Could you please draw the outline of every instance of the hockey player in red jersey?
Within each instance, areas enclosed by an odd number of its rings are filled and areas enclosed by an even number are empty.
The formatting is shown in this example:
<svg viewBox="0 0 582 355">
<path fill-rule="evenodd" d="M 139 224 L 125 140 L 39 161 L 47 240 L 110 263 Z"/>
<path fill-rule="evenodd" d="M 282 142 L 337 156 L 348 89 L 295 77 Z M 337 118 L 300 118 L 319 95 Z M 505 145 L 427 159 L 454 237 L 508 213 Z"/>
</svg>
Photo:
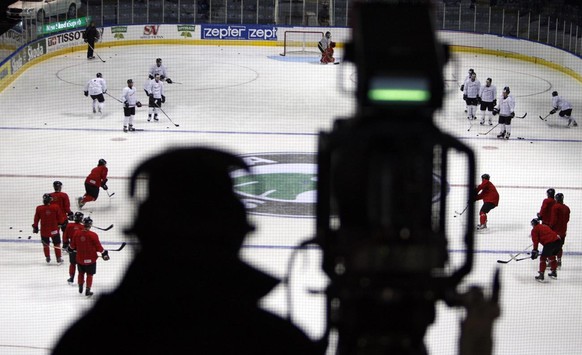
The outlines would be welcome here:
<svg viewBox="0 0 582 355">
<path fill-rule="evenodd" d="M 68 194 L 62 191 L 62 182 L 58 181 L 53 181 L 53 187 L 55 192 L 51 193 L 50 194 L 52 198 L 52 204 L 56 204 L 60 207 L 62 212 L 67 216 L 70 221 L 73 217 L 73 213 L 70 208 L 70 200 Z M 63 230 L 64 232 L 64 227 Z"/>
<path fill-rule="evenodd" d="M 499 195 L 496 188 L 493 183 L 490 182 L 490 178 L 489 174 L 484 174 L 480 177 L 482 178 L 482 182 L 476 189 L 477 195 L 475 200 L 483 200 L 483 204 L 480 210 L 479 215 L 479 224 L 477 227 L 478 231 L 487 228 L 487 213 L 493 209 L 498 206 L 499 200 Z"/>
<path fill-rule="evenodd" d="M 50 194 L 43 194 L 43 205 L 37 206 L 34 217 L 34 221 L 32 225 L 33 233 L 37 234 L 40 233 L 44 253 L 47 263 L 51 262 L 50 253 L 50 243 L 52 238 L 56 258 L 58 264 L 62 263 L 61 252 L 61 240 L 59 230 L 60 226 L 65 222 L 66 218 L 57 204 L 51 204 L 52 198 Z M 39 221 L 40 223 L 40 231 L 39 228 Z"/>
<path fill-rule="evenodd" d="M 553 205 L 549 224 L 551 229 L 553 230 L 561 237 L 562 241 L 557 257 L 558 268 L 561 268 L 562 262 L 562 256 L 563 252 L 562 248 L 565 241 L 566 236 L 567 232 L 567 225 L 569 221 L 570 215 L 570 210 L 568 206 L 564 202 L 564 196 L 561 192 L 555 195 L 556 203 Z"/>
<path fill-rule="evenodd" d="M 87 177 L 85 181 L 85 188 L 86 192 L 84 196 L 78 199 L 79 208 L 81 208 L 88 202 L 97 200 L 99 193 L 99 188 L 108 189 L 106 184 L 108 180 L 107 177 L 108 173 L 107 162 L 103 159 L 98 160 L 98 166 L 92 169 L 90 173 Z"/>
<path fill-rule="evenodd" d="M 550 224 L 550 220 L 552 208 L 556 201 L 555 201 L 554 197 L 555 193 L 555 189 L 550 188 L 546 191 L 547 197 L 543 201 L 540 210 L 537 214 L 538 219 L 544 224 L 548 225 Z"/>
<path fill-rule="evenodd" d="M 66 228 L 63 234 L 63 250 L 69 251 L 69 274 L 70 278 L 67 280 L 69 284 L 73 284 L 74 280 L 76 265 L 76 253 L 70 246 L 71 242 L 81 230 L 83 230 L 84 226 L 82 223 L 84 215 L 82 212 L 75 212 L 72 223 L 68 223 Z"/>
<path fill-rule="evenodd" d="M 70 249 L 76 251 L 76 261 L 78 269 L 78 283 L 79 293 L 83 293 L 84 284 L 86 283 L 85 296 L 91 296 L 94 294 L 91 290 L 94 275 L 96 272 L 97 259 L 99 257 L 97 253 L 101 253 L 102 258 L 105 260 L 109 260 L 108 251 L 104 249 L 100 242 L 98 235 L 94 232 L 90 230 L 93 222 L 90 217 L 86 217 L 83 221 L 84 228 L 77 233 L 71 242 Z M 85 274 L 87 275 L 85 281 Z"/>
<path fill-rule="evenodd" d="M 535 260 L 540 254 L 538 248 L 540 243 L 543 247 L 540 260 L 538 276 L 534 278 L 540 282 L 544 281 L 544 276 L 548 260 L 550 265 L 550 272 L 548 276 L 556 280 L 557 276 L 557 260 L 556 256 L 562 244 L 562 241 L 559 235 L 552 230 L 549 226 L 539 223 L 537 218 L 531 221 L 532 228 L 531 235 L 533 245 L 533 249 L 531 255 L 532 260 Z"/>
</svg>

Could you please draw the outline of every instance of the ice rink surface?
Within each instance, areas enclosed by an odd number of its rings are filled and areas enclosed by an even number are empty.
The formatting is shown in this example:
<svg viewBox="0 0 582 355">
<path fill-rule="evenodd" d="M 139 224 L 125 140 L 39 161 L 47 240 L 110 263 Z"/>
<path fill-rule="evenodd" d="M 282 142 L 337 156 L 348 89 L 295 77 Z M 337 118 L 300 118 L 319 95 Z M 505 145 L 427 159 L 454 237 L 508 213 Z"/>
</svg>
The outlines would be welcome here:
<svg viewBox="0 0 582 355">
<path fill-rule="evenodd" d="M 39 237 L 30 233 L 35 207 L 42 203 L 42 193 L 52 192 L 52 181 L 59 180 L 73 201 L 84 193 L 83 180 L 101 157 L 108 161 L 110 199 L 103 191 L 97 201 L 84 206 L 98 227 L 114 224 L 113 230 L 98 233 L 106 248 L 115 248 L 123 241 L 133 241 L 122 232 L 132 221 L 135 205 L 127 196 L 127 181 L 133 169 L 144 159 L 170 146 L 201 145 L 226 149 L 240 155 L 292 153 L 315 154 L 318 131 L 331 129 L 334 118 L 350 116 L 354 112 L 353 85 L 355 70 L 350 64 L 319 66 L 317 58 L 297 60 L 280 57 L 277 47 L 144 46 L 96 48 L 102 60 L 86 61 L 84 52 L 72 52 L 48 60 L 25 71 L 0 94 L 1 117 L 0 122 L 0 200 L 3 206 L 0 221 L 0 354 L 48 354 L 63 330 L 96 300 L 97 296 L 115 288 L 132 257 L 132 246 L 111 255 L 111 261 L 99 263 L 93 286 L 96 295 L 89 300 L 66 283 L 68 265 L 45 264 Z M 582 110 L 582 85 L 562 73 L 533 64 L 491 56 L 462 54 L 447 69 L 445 83 L 449 90 L 443 109 L 434 117 L 438 126 L 473 148 L 478 158 L 477 176 L 487 172 L 501 194 L 500 206 L 489 213 L 489 229 L 476 235 L 475 267 L 463 285 L 478 284 L 489 290 L 495 269 L 501 267 L 502 291 L 502 314 L 495 325 L 495 354 L 576 354 L 582 346 L 582 237 L 582 190 L 581 179 L 582 127 L 568 128 L 554 114 L 547 123 L 539 120 L 551 110 L 551 91 L 556 90 L 572 102 L 575 116 Z M 321 251 L 312 248 L 300 253 L 290 272 L 287 263 L 292 250 L 302 241 L 314 236 L 314 219 L 252 215 L 258 231 L 249 236 L 241 257 L 260 269 L 282 279 L 292 272 L 293 313 L 289 316 L 284 282 L 262 302 L 264 307 L 293 320 L 314 338 L 323 333 L 323 297 L 305 291 L 324 288 L 327 281 L 320 269 Z M 562 193 L 572 212 L 559 279 L 536 283 L 538 261 L 526 260 L 503 265 L 496 262 L 531 245 L 529 221 L 537 214 L 549 186 Z M 123 106 L 107 95 L 104 115 L 92 114 L 91 100 L 83 96 L 83 86 L 99 71 L 107 81 L 109 94 L 119 99 L 128 78 L 135 80 L 141 102 L 148 102 L 141 88 L 156 57 L 161 57 L 175 83 L 167 86 L 164 111 L 179 128 L 160 115 L 160 122 L 147 123 L 145 106 L 137 111 L 135 127 L 144 131 L 123 133 Z M 513 119 L 511 140 L 497 140 L 498 129 L 472 121 L 467 121 L 458 87 L 468 68 L 474 68 L 482 84 L 490 76 L 499 90 L 508 85 L 517 102 L 515 115 L 527 117 Z M 462 157 L 453 157 L 449 175 L 450 190 L 447 214 L 452 265 L 464 257 L 461 236 L 465 220 L 452 217 L 465 206 L 466 173 Z M 438 303 L 437 321 L 430 327 L 426 339 L 431 355 L 455 354 L 463 312 Z M 160 236 L 160 262 L 171 257 L 172 236 Z"/>
</svg>

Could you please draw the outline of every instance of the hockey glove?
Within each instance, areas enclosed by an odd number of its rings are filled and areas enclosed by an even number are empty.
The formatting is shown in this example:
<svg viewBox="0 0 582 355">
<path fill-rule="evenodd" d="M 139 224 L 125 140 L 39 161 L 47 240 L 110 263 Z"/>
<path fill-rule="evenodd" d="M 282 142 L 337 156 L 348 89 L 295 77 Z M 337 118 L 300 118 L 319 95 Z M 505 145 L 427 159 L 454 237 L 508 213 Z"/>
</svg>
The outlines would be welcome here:
<svg viewBox="0 0 582 355">
<path fill-rule="evenodd" d="M 154 76 L 150 74 L 149 73 L 148 77 L 150 80 L 154 79 Z"/>
<path fill-rule="evenodd" d="M 108 190 L 108 186 L 106 184 L 102 184 L 103 191 L 104 190 Z"/>
<path fill-rule="evenodd" d="M 482 102 L 481 97 L 477 96 L 477 100 L 478 104 L 482 104 L 480 103 Z"/>
<path fill-rule="evenodd" d="M 460 91 L 464 91 L 464 84 L 460 86 Z"/>
<path fill-rule="evenodd" d="M 107 92 L 107 90 L 103 90 L 103 94 L 106 94 Z"/>
<path fill-rule="evenodd" d="M 557 108 L 556 110 L 555 108 L 551 110 L 550 113 L 551 114 L 555 114 L 557 112 Z"/>
<path fill-rule="evenodd" d="M 499 114 L 500 110 L 497 108 L 495 108 L 492 113 L 494 116 L 498 114 Z"/>
<path fill-rule="evenodd" d="M 539 255 L 539 251 L 537 249 L 533 249 L 535 250 L 532 250 L 531 255 L 531 259 L 533 260 L 537 259 Z"/>
<path fill-rule="evenodd" d="M 166 99 L 164 95 L 162 95 L 161 102 L 164 103 L 165 103 Z"/>
<path fill-rule="evenodd" d="M 102 253 L 102 256 L 103 260 L 107 261 L 107 260 L 111 259 L 110 258 L 108 254 L 108 250 L 104 250 Z"/>
<path fill-rule="evenodd" d="M 493 106 L 496 106 L 497 105 L 497 101 L 495 98 L 492 103 L 493 103 Z"/>
<path fill-rule="evenodd" d="M 161 81 L 165 80 L 165 76 L 163 75 L 161 75 L 160 78 L 160 80 L 163 80 Z"/>
<path fill-rule="evenodd" d="M 141 101 L 140 103 L 139 100 L 136 104 L 137 107 L 142 107 Z"/>
<path fill-rule="evenodd" d="M 68 220 L 71 221 L 74 219 L 74 215 L 73 212 L 68 212 L 67 215 Z"/>
<path fill-rule="evenodd" d="M 124 106 L 125 108 L 129 108 L 129 104 L 126 100 L 126 102 L 124 102 Z"/>
<path fill-rule="evenodd" d="M 542 217 L 541 217 L 540 213 L 537 213 L 537 219 L 538 221 L 542 221 Z"/>
<path fill-rule="evenodd" d="M 513 112 L 511 112 L 510 117 L 513 118 L 515 117 L 515 113 Z"/>
<path fill-rule="evenodd" d="M 467 97 L 468 99 L 467 95 L 463 95 L 463 100 L 466 101 L 467 101 Z"/>
<path fill-rule="evenodd" d="M 169 78 L 167 78 L 166 81 L 168 84 L 172 84 L 173 83 L 171 79 Z"/>
<path fill-rule="evenodd" d="M 88 91 L 84 91 L 84 96 L 88 97 Z"/>
<path fill-rule="evenodd" d="M 39 228 L 34 226 L 33 224 L 32 229 L 33 227 L 33 233 L 36 234 L 39 232 Z"/>
</svg>

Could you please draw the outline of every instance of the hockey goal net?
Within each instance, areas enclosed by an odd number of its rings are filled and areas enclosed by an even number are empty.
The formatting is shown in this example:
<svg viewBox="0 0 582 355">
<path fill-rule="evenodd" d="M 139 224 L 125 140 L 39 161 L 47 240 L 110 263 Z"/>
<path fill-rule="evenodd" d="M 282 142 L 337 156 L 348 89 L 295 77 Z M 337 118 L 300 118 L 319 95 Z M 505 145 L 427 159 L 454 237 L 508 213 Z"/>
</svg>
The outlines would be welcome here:
<svg viewBox="0 0 582 355">
<path fill-rule="evenodd" d="M 324 33 L 320 31 L 306 31 L 290 30 L 284 32 L 283 53 L 280 53 L 281 56 L 292 55 L 313 55 L 315 54 L 320 55 L 320 51 L 317 47 L 318 43 L 324 35 Z"/>
</svg>

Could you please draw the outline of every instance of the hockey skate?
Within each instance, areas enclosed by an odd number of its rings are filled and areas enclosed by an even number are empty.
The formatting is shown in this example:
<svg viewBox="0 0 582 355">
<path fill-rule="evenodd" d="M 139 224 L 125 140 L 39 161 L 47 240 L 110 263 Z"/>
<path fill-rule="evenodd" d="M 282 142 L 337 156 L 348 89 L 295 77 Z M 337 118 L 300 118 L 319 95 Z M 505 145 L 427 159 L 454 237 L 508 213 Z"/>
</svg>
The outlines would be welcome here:
<svg viewBox="0 0 582 355">
<path fill-rule="evenodd" d="M 79 284 L 78 287 L 79 293 L 82 294 L 83 292 L 83 284 Z"/>
<path fill-rule="evenodd" d="M 50 257 L 46 257 L 45 259 L 47 263 L 50 263 L 51 262 L 51 258 Z"/>
<path fill-rule="evenodd" d="M 544 274 L 543 272 L 539 272 L 538 275 L 539 276 L 535 276 L 535 280 L 539 282 L 544 282 Z"/>
<path fill-rule="evenodd" d="M 83 201 L 83 197 L 78 197 L 78 205 L 79 209 L 83 209 L 81 208 L 83 207 L 85 203 Z"/>
<path fill-rule="evenodd" d="M 61 265 L 63 263 L 63 259 L 61 258 L 57 258 L 57 261 L 56 261 L 58 265 Z"/>
<path fill-rule="evenodd" d="M 504 131 L 500 132 L 497 136 L 497 138 L 503 139 L 505 136 L 506 132 Z"/>
<path fill-rule="evenodd" d="M 71 278 L 67 279 L 67 283 L 70 285 L 73 285 L 74 282 L 74 278 L 73 277 L 69 277 Z"/>
<path fill-rule="evenodd" d="M 508 140 L 510 138 L 510 134 L 508 131 L 505 135 L 504 139 Z"/>
<path fill-rule="evenodd" d="M 91 292 L 91 291 L 89 287 L 87 287 L 85 292 L 85 296 L 89 297 L 93 295 L 95 293 Z"/>
<path fill-rule="evenodd" d="M 130 124 L 129 127 L 129 131 L 133 131 L 131 132 L 135 131 L 135 127 L 134 129 L 133 125 Z"/>
<path fill-rule="evenodd" d="M 484 125 L 485 122 L 484 117 L 482 120 L 481 118 L 480 125 Z"/>
<path fill-rule="evenodd" d="M 486 222 L 485 224 L 480 224 L 476 226 L 476 230 L 483 230 L 487 228 Z"/>
<path fill-rule="evenodd" d="M 488 122 L 490 126 L 494 124 L 493 123 L 491 119 L 489 119 Z"/>
<path fill-rule="evenodd" d="M 158 116 L 158 114 L 154 114 L 154 118 L 153 116 L 154 121 L 157 121 L 155 122 L 159 121 Z"/>
<path fill-rule="evenodd" d="M 128 130 L 127 126 L 124 126 L 123 128 L 123 132 L 128 132 Z"/>
<path fill-rule="evenodd" d="M 96 109 L 97 108 L 93 107 L 93 113 L 96 113 Z"/>
<path fill-rule="evenodd" d="M 548 275 L 549 277 L 553 279 L 557 279 L 557 274 L 556 270 L 552 270 Z"/>
<path fill-rule="evenodd" d="M 148 117 L 147 121 L 150 122 L 152 118 L 151 114 L 149 114 Z"/>
</svg>

